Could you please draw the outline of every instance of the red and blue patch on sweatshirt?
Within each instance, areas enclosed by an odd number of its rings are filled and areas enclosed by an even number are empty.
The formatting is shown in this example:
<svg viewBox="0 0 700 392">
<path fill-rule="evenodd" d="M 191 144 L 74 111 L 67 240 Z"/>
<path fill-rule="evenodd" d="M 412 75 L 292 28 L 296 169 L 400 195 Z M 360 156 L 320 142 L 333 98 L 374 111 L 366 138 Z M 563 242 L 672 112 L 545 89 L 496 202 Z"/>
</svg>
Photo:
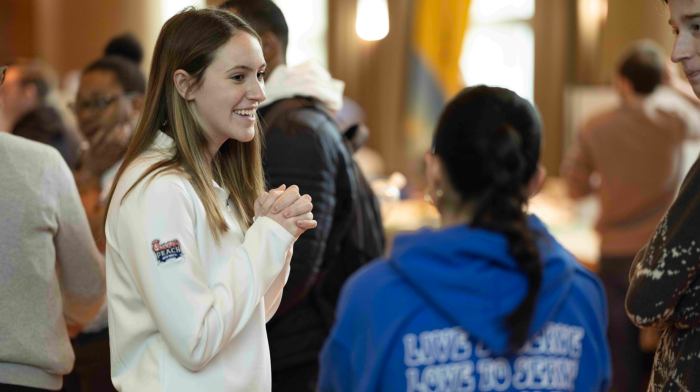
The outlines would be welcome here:
<svg viewBox="0 0 700 392">
<path fill-rule="evenodd" d="M 182 257 L 182 251 L 178 240 L 176 239 L 161 244 L 159 239 L 152 242 L 152 249 L 159 263 L 160 264 L 164 263 L 171 259 L 176 259 Z"/>
</svg>

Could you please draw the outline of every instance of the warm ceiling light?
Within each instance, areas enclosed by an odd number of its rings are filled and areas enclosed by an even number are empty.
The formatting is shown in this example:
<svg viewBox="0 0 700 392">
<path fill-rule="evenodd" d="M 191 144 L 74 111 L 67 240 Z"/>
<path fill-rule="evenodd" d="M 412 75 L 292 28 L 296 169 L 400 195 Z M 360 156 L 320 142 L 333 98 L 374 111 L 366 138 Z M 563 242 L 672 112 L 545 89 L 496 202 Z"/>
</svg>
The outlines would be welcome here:
<svg viewBox="0 0 700 392">
<path fill-rule="evenodd" d="M 358 0 L 356 27 L 357 34 L 363 39 L 369 41 L 373 41 L 383 39 L 389 33 L 389 20 L 387 0 Z"/>
</svg>

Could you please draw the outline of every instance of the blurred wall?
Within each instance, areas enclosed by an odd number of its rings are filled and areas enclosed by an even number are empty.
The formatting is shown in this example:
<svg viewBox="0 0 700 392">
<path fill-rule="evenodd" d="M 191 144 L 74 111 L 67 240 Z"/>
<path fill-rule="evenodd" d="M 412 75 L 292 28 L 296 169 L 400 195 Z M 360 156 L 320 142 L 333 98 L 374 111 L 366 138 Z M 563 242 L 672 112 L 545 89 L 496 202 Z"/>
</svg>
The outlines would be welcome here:
<svg viewBox="0 0 700 392">
<path fill-rule="evenodd" d="M 654 40 L 670 55 L 674 39 L 668 24 L 669 15 L 668 8 L 659 0 L 577 0 L 577 26 L 578 30 L 577 47 L 577 61 L 576 82 L 580 84 L 607 84 L 611 82 L 617 56 L 630 42 L 645 38 Z M 607 7 L 607 12 L 598 25 L 597 35 L 592 33 L 591 28 L 595 18 L 591 11 L 600 8 L 591 6 L 591 2 L 597 2 Z"/>
<path fill-rule="evenodd" d="M 403 126 L 405 84 L 407 75 L 406 65 L 409 42 L 410 0 L 388 0 L 390 20 L 389 36 L 379 41 L 369 42 L 361 40 L 355 32 L 356 0 L 331 0 L 329 4 L 329 67 L 333 76 L 346 81 L 346 94 L 361 104 L 368 114 L 367 124 L 372 133 L 368 145 L 378 151 L 386 161 L 387 170 L 412 173 L 404 147 L 406 132 Z M 576 48 L 576 0 L 536 0 L 535 15 L 532 22 L 535 35 L 535 74 L 534 99 L 541 112 L 545 128 L 545 145 L 541 160 L 551 174 L 556 174 L 561 160 L 564 123 L 563 110 L 563 93 L 565 84 L 574 79 Z"/>
<path fill-rule="evenodd" d="M 35 55 L 35 50 L 34 33 L 32 20 L 34 5 L 32 1 L 12 0 L 2 0 L 0 4 L 0 61 L 5 61 L 14 56 L 31 57 Z"/>
<path fill-rule="evenodd" d="M 371 132 L 367 145 L 382 154 L 389 172 L 397 170 L 405 172 L 408 165 L 404 149 L 405 133 L 402 120 L 404 86 L 406 71 L 405 66 L 408 47 L 408 29 L 410 2 L 406 0 L 388 0 L 390 29 L 388 35 L 382 40 L 369 42 L 360 39 L 355 30 L 357 7 L 357 0 L 329 0 L 328 43 L 329 70 L 334 77 L 346 82 L 345 94 L 360 104 L 367 113 L 366 123 Z"/>
<path fill-rule="evenodd" d="M 564 124 L 564 85 L 573 78 L 576 51 L 575 8 L 575 0 L 535 0 L 535 15 L 533 19 L 533 28 L 535 36 L 535 60 L 534 101 L 540 111 L 544 127 L 544 146 L 541 156 L 541 162 L 547 170 L 550 175 L 556 175 L 563 156 Z"/>
<path fill-rule="evenodd" d="M 0 4 L 0 29 L 5 33 L 0 45 L 0 59 L 15 57 L 40 57 L 47 61 L 61 73 L 76 69 L 81 69 L 101 56 L 104 48 L 109 39 L 124 32 L 131 32 L 142 41 L 145 56 L 142 67 L 146 72 L 150 61 L 151 53 L 160 28 L 160 2 L 139 0 L 3 0 Z"/>
</svg>

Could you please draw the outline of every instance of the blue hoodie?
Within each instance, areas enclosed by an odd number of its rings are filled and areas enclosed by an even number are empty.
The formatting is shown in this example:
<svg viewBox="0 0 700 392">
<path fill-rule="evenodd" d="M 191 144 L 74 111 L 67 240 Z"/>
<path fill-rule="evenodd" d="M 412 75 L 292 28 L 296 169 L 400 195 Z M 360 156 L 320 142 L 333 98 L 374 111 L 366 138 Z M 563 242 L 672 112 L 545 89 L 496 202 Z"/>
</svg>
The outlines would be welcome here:
<svg viewBox="0 0 700 392">
<path fill-rule="evenodd" d="M 375 261 L 356 273 L 344 286 L 339 302 L 337 320 L 320 356 L 321 369 L 319 387 L 320 392 L 333 391 L 468 392 L 477 391 L 607 391 L 611 378 L 610 355 L 606 337 L 607 313 L 605 294 L 597 277 L 585 269 L 551 236 L 538 218 L 530 216 L 529 227 L 538 234 L 538 245 L 544 265 L 543 278 L 527 344 L 515 355 L 508 355 L 509 332 L 505 326 L 505 318 L 523 301 L 528 285 L 527 278 L 509 253 L 507 239 L 499 233 L 462 226 L 435 231 L 426 230 L 396 238 L 390 259 Z"/>
</svg>

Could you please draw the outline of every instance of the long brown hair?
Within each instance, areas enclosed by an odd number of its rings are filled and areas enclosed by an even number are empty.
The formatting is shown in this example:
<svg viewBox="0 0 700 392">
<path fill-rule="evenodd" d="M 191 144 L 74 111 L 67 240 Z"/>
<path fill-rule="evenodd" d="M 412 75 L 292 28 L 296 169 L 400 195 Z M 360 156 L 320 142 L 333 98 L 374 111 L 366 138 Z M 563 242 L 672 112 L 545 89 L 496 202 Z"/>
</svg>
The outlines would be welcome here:
<svg viewBox="0 0 700 392">
<path fill-rule="evenodd" d="M 218 203 L 212 180 L 228 190 L 242 225 L 246 228 L 252 224 L 254 213 L 254 202 L 259 194 L 264 191 L 264 181 L 261 158 L 261 141 L 260 128 L 256 122 L 254 140 L 245 143 L 230 139 L 225 142 L 209 164 L 207 142 L 200 120 L 188 102 L 178 93 L 173 80 L 174 71 L 181 69 L 189 73 L 193 81 L 189 88 L 198 88 L 202 83 L 204 72 L 214 59 L 216 53 L 231 37 L 240 32 L 247 33 L 260 40 L 256 32 L 239 17 L 227 11 L 212 9 L 196 9 L 189 7 L 169 19 L 162 28 L 155 46 L 145 98 L 144 111 L 112 187 L 109 198 L 110 204 L 119 180 L 129 165 L 150 148 L 161 129 L 174 139 L 175 153 L 152 165 L 125 194 L 123 201 L 131 190 L 148 175 L 156 170 L 156 175 L 166 171 L 177 170 L 188 178 L 203 204 L 211 230 L 218 241 L 220 235 L 229 229 Z"/>
</svg>

